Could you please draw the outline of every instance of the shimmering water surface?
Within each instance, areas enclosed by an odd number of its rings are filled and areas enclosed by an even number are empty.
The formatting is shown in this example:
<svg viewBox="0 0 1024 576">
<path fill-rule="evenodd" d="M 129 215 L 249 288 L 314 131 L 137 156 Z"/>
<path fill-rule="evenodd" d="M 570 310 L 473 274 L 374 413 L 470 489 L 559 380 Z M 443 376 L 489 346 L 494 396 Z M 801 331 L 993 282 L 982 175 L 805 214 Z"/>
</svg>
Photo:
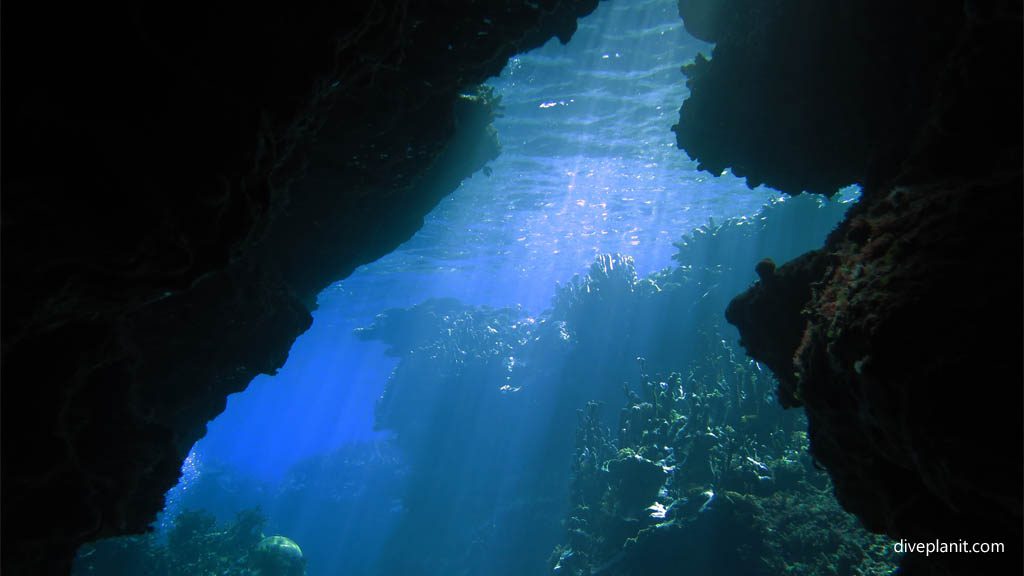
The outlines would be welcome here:
<svg viewBox="0 0 1024 576">
<path fill-rule="evenodd" d="M 503 305 L 517 303 L 536 311 L 548 305 L 553 283 L 585 270 L 597 253 L 618 252 L 635 256 L 641 273 L 665 267 L 680 235 L 710 220 L 755 213 L 775 192 L 762 187 L 752 191 L 730 173 L 718 178 L 696 170 L 696 164 L 676 147 L 672 128 L 687 92 L 680 67 L 700 51 L 710 55 L 711 46 L 688 36 L 671 1 L 652 0 L 604 4 L 583 22 L 567 47 L 553 40 L 542 48 L 512 59 L 500 77 L 488 82 L 501 96 L 505 115 L 494 122 L 504 151 L 490 166 L 490 176 L 478 172 L 430 213 L 421 232 L 395 252 L 321 294 L 321 306 L 355 313 L 350 298 L 368 286 L 392 285 L 419 288 L 408 292 L 409 301 L 421 299 L 425 292 L 459 296 L 467 301 Z"/>
</svg>

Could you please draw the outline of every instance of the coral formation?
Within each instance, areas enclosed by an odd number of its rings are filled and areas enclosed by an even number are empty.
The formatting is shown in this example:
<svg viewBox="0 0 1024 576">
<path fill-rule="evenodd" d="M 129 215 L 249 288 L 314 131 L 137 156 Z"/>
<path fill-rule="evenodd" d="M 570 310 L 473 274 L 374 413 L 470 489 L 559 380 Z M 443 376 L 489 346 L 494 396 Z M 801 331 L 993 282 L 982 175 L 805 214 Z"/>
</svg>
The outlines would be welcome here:
<svg viewBox="0 0 1024 576">
<path fill-rule="evenodd" d="M 233 521 L 224 526 L 218 525 L 215 517 L 203 510 L 188 510 L 177 515 L 167 535 L 150 534 L 112 538 L 83 546 L 78 556 L 72 573 L 76 576 L 95 574 L 109 575 L 192 576 L 199 574 L 215 574 L 219 576 L 305 576 L 305 561 L 298 545 L 289 538 L 280 535 L 265 537 L 262 532 L 266 519 L 258 509 L 247 509 L 238 513 Z"/>
<path fill-rule="evenodd" d="M 821 277 L 826 267 L 827 257 L 822 251 L 813 251 L 792 260 L 731 301 L 725 312 L 726 319 L 740 330 L 741 337 L 740 343 L 751 356 L 762 362 L 774 372 L 779 382 L 777 394 L 780 402 L 784 407 L 800 406 L 800 393 L 796 375 L 792 363 L 793 352 L 803 338 L 805 322 L 802 312 L 811 298 L 811 283 Z"/>
<path fill-rule="evenodd" d="M 750 271 L 763 249 L 783 260 L 821 240 L 848 205 L 807 197 L 772 202 L 758 216 L 705 225 L 678 242 L 677 266 L 641 279 L 629 257 L 600 255 L 587 273 L 558 288 L 550 310 L 533 318 L 520 310 L 468 306 L 453 300 L 430 300 L 411 308 L 384 311 L 359 336 L 381 341 L 400 359 L 378 404 L 377 425 L 391 431 L 410 468 L 401 519 L 381 572 L 398 573 L 477 573 L 512 575 L 545 572 L 544 558 L 563 537 L 574 438 L 617 425 L 613 418 L 587 411 L 595 425 L 574 431 L 574 412 L 591 401 L 617 405 L 638 374 L 679 373 L 636 388 L 629 413 L 621 419 L 621 451 L 600 435 L 589 439 L 577 461 L 576 483 L 605 483 L 587 505 L 611 519 L 588 528 L 587 537 L 616 547 L 652 523 L 652 514 L 677 514 L 671 500 L 658 500 L 667 478 L 683 475 L 666 464 L 666 446 L 678 455 L 694 514 L 708 498 L 700 495 L 719 488 L 766 497 L 770 492 L 755 462 L 763 464 L 763 448 L 745 443 L 754 430 L 784 430 L 780 434 L 796 433 L 798 420 L 767 403 L 774 386 L 756 364 L 739 362 L 720 314 L 729 295 L 754 280 Z M 788 224 L 795 218 L 816 218 L 817 226 L 803 226 L 796 236 Z M 777 477 L 797 476 L 799 465 L 776 465 Z M 573 543 L 571 555 L 579 559 L 588 553 L 581 543 Z M 587 466 L 604 469 L 596 478 L 578 472 Z M 794 459 L 799 459 L 800 443 L 793 443 Z M 632 556 L 620 566 L 639 565 Z"/>
<path fill-rule="evenodd" d="M 301 549 L 295 542 L 284 536 L 277 535 L 264 538 L 250 553 L 250 563 L 254 568 L 257 576 L 303 576 L 305 572 L 304 568 L 305 564 Z"/>
<path fill-rule="evenodd" d="M 643 379 L 644 394 L 629 393 L 620 417 L 618 437 L 614 440 L 598 418 L 599 404 L 591 403 L 580 415 L 573 469 L 572 506 L 567 524 L 567 540 L 552 554 L 553 574 L 633 575 L 667 573 L 685 565 L 686 574 L 891 574 L 896 557 L 886 539 L 868 534 L 830 496 L 827 478 L 808 457 L 804 418 L 797 412 L 783 412 L 760 392 L 772 386 L 770 377 L 728 354 L 727 346 L 718 355 L 707 349 L 709 360 L 691 369 L 685 379 L 680 374 Z"/>
<path fill-rule="evenodd" d="M 908 554 L 903 562 L 907 574 L 1015 573 L 1021 571 L 1024 468 L 1021 462 L 1021 260 L 1021 8 L 1019 3 L 938 2 L 923 6 L 867 2 L 857 17 L 839 22 L 835 18 L 844 8 L 780 1 L 772 17 L 754 22 L 765 12 L 743 2 L 724 2 L 717 18 L 709 18 L 696 7 L 710 3 L 681 1 L 683 15 L 694 12 L 694 25 L 721 40 L 712 59 L 691 69 L 692 99 L 684 104 L 679 141 L 714 169 L 726 165 L 744 166 L 753 181 L 770 181 L 790 192 L 862 181 L 863 199 L 821 249 L 781 266 L 775 274 L 732 300 L 728 313 L 750 355 L 766 363 L 780 379 L 779 397 L 785 405 L 803 406 L 808 416 L 811 451 L 832 476 L 838 501 L 873 531 L 906 540 L 1004 544 L 1003 554 Z M 870 68 L 828 65 L 820 59 L 855 44 L 842 36 L 860 27 L 858 18 L 875 12 L 890 32 L 856 44 L 860 55 L 879 64 Z M 753 146 L 763 133 L 784 134 L 797 147 L 825 141 L 829 161 L 793 149 L 785 157 Z M 722 83 L 762 63 L 769 53 L 778 65 L 763 90 L 753 93 Z M 800 118 L 785 114 L 824 94 L 829 105 Z M 861 109 L 845 109 L 852 80 L 868 89 L 855 94 Z M 722 120 L 737 130 L 713 135 L 706 130 Z M 851 143 L 864 149 L 844 155 L 833 147 Z M 829 31 L 829 37 L 801 38 L 800 31 Z M 851 119 L 870 131 L 847 130 Z M 892 105 L 877 106 L 878 97 L 893 98 Z M 739 127 L 753 117 L 764 121 Z M 764 109 L 784 111 L 763 117 Z"/>
</svg>

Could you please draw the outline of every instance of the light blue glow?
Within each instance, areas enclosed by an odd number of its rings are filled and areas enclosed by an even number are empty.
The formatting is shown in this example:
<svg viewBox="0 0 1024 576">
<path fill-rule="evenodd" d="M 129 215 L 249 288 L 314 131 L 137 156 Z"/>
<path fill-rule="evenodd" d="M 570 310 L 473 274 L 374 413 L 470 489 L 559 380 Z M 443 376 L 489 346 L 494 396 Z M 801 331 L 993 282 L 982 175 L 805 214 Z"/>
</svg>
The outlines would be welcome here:
<svg viewBox="0 0 1024 576">
<path fill-rule="evenodd" d="M 702 172 L 677 148 L 670 128 L 687 93 L 679 66 L 711 47 L 686 35 L 672 0 L 605 3 L 583 22 L 568 47 L 553 41 L 538 50 L 514 58 L 501 76 L 489 82 L 502 97 L 504 116 L 495 123 L 504 150 L 490 166 L 490 176 L 477 172 L 430 213 L 420 233 L 392 253 L 321 292 L 312 328 L 295 342 L 286 364 L 276 376 L 259 376 L 244 393 L 231 396 L 225 412 L 208 426 L 208 435 L 196 446 L 185 481 L 169 501 L 169 513 L 184 500 L 190 482 L 208 466 L 230 467 L 252 482 L 222 486 L 222 496 L 206 504 L 226 519 L 243 501 L 271 506 L 277 482 L 301 460 L 356 442 L 373 442 L 383 434 L 373 430 L 374 404 L 395 364 L 379 343 L 358 341 L 351 332 L 387 308 L 411 306 L 431 297 L 455 297 L 467 303 L 501 307 L 518 305 L 536 315 L 549 305 L 556 285 L 587 269 L 597 253 L 618 252 L 634 256 L 641 275 L 670 265 L 679 236 L 709 221 L 753 214 L 778 193 L 765 188 L 751 190 L 729 173 L 716 178 Z M 379 502 L 382 525 L 403 503 Z M 364 527 L 342 526 L 334 539 Z M 268 509 L 272 522 L 284 512 Z M 293 517 L 310 511 L 288 511 Z"/>
<path fill-rule="evenodd" d="M 206 458 L 228 462 L 264 479 L 275 480 L 300 459 L 352 441 L 371 439 L 373 404 L 392 365 L 375 346 L 352 339 L 351 330 L 386 308 L 412 305 L 432 296 L 452 296 L 469 303 L 497 306 L 519 305 L 536 314 L 548 306 L 555 284 L 587 269 L 596 254 L 615 251 L 634 256 L 641 274 L 667 266 L 679 236 L 709 220 L 754 213 L 777 192 L 764 188 L 749 190 L 741 180 L 727 174 L 719 179 L 702 172 L 676 146 L 671 128 L 686 93 L 679 65 L 711 47 L 686 35 L 672 2 L 653 0 L 641 3 L 606 3 L 582 23 L 568 46 L 553 40 L 542 48 L 514 58 L 501 76 L 489 82 L 502 97 L 503 115 L 496 123 L 503 154 L 489 165 L 492 174 L 475 173 L 428 215 L 422 230 L 392 254 L 359 269 L 349 278 L 326 289 L 320 296 L 313 327 L 295 342 L 286 365 L 276 377 L 258 376 L 244 394 L 231 396 L 226 412 L 210 424 L 208 436 L 198 445 Z"/>
</svg>

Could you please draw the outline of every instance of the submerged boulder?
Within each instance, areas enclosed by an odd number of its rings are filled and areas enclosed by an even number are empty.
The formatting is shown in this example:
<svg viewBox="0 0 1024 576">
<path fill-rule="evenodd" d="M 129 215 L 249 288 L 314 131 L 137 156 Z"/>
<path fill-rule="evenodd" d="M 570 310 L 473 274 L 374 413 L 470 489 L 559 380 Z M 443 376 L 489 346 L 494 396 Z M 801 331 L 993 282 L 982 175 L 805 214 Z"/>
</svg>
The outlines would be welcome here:
<svg viewBox="0 0 1024 576">
<path fill-rule="evenodd" d="M 292 540 L 284 536 L 277 535 L 264 538 L 250 554 L 250 562 L 259 576 L 301 576 L 305 574 L 305 561 L 300 547 Z"/>
</svg>

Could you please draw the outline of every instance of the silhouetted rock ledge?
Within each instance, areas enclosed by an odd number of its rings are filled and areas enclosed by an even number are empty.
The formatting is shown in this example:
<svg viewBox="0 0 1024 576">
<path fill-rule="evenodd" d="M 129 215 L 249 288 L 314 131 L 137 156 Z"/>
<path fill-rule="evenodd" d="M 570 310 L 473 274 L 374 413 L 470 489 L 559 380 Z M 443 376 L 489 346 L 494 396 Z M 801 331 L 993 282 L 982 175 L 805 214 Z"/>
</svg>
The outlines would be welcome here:
<svg viewBox="0 0 1024 576">
<path fill-rule="evenodd" d="M 747 10 L 729 25 L 703 14 L 702 26 L 721 39 L 709 64 L 691 81 L 694 97 L 684 105 L 680 140 L 714 170 L 735 160 L 754 182 L 776 183 L 791 192 L 822 191 L 851 182 L 863 183 L 862 200 L 829 238 L 824 248 L 779 267 L 769 282 L 761 281 L 731 302 L 727 318 L 738 327 L 749 354 L 770 366 L 780 380 L 779 398 L 786 405 L 802 405 L 808 413 L 812 454 L 832 475 L 838 500 L 871 530 L 909 541 L 1000 542 L 1007 546 L 1003 554 L 909 554 L 902 565 L 906 574 L 950 575 L 1020 573 L 1022 568 L 1022 368 L 1021 364 L 1022 268 L 1021 9 L 1019 3 L 944 2 L 906 5 L 887 15 L 879 2 L 864 2 L 864 11 L 900 30 L 891 37 L 868 36 L 844 48 L 830 45 L 852 40 L 847 31 L 825 27 L 837 25 L 834 10 L 814 3 L 774 2 L 772 14 L 799 14 L 799 18 L 761 20 L 755 35 L 743 37 L 755 14 L 747 2 L 725 2 Z M 856 83 L 861 87 L 851 98 L 905 100 L 904 84 L 891 77 L 863 77 L 863 67 L 849 69 L 855 78 L 843 78 L 846 66 L 824 66 L 824 75 L 799 83 L 793 70 L 822 71 L 821 53 L 849 54 L 856 49 L 885 68 L 895 66 L 916 79 L 911 116 L 895 117 L 903 105 L 852 110 L 843 104 L 827 112 L 852 116 L 819 121 L 816 108 L 806 117 L 762 119 L 736 138 L 784 144 L 783 151 L 764 154 L 743 145 L 714 139 L 699 128 L 689 134 L 687 107 L 717 97 L 717 119 L 731 114 L 740 121 L 767 113 L 788 87 L 799 105 L 808 88 L 829 99 Z M 705 88 L 698 78 L 723 78 L 753 64 L 733 64 L 734 50 L 755 51 L 760 38 L 774 38 L 794 49 L 771 55 L 779 69 L 764 70 L 766 101 L 760 101 L 762 86 Z M 828 29 L 824 52 L 791 27 Z M 831 148 L 851 135 L 859 150 L 836 151 Z M 846 132 L 852 120 L 863 124 L 868 131 Z M 817 141 L 828 146 L 798 159 Z M 697 3 L 680 1 L 683 16 Z M 817 167 L 823 151 L 830 160 Z M 890 136 L 877 128 L 893 126 Z"/>
<path fill-rule="evenodd" d="M 678 0 L 686 29 L 697 37 L 716 43 L 711 61 L 701 56 L 683 68 L 691 94 L 682 105 L 676 131 L 678 144 L 703 168 L 716 175 L 729 168 L 735 176 L 745 177 L 751 187 L 763 184 L 791 193 L 807 191 L 831 196 L 838 188 L 863 180 L 865 175 L 901 161 L 921 125 L 948 55 L 961 30 L 963 1 L 909 2 L 866 0 L 855 2 L 802 2 L 791 0 Z"/>
<path fill-rule="evenodd" d="M 823 276 L 827 263 L 827 256 L 820 250 L 803 255 L 787 263 L 773 273 L 770 279 L 763 279 L 746 292 L 736 297 L 725 310 L 726 319 L 740 330 L 742 335 L 741 344 L 751 357 L 755 357 L 771 369 L 779 381 L 778 399 L 784 407 L 801 406 L 793 360 L 793 353 L 803 337 L 806 325 L 802 312 L 812 298 L 811 284 Z"/>
<path fill-rule="evenodd" d="M 410 238 L 434 204 L 499 152 L 491 126 L 494 101 L 475 86 L 502 69 L 509 57 L 555 38 L 568 42 L 579 17 L 593 11 L 598 0 L 541 0 L 532 3 L 455 0 L 439 10 L 431 3 L 358 1 L 307 6 L 210 3 L 194 10 L 180 5 L 47 5 L 32 3 L 5 6 L 3 24 L 3 268 L 2 367 L 3 570 L 4 574 L 66 574 L 77 545 L 96 538 L 143 531 L 153 519 L 192 444 L 205 433 L 205 424 L 224 409 L 227 395 L 242 390 L 258 373 L 272 373 L 283 364 L 293 340 L 309 326 L 317 292 Z"/>
</svg>

